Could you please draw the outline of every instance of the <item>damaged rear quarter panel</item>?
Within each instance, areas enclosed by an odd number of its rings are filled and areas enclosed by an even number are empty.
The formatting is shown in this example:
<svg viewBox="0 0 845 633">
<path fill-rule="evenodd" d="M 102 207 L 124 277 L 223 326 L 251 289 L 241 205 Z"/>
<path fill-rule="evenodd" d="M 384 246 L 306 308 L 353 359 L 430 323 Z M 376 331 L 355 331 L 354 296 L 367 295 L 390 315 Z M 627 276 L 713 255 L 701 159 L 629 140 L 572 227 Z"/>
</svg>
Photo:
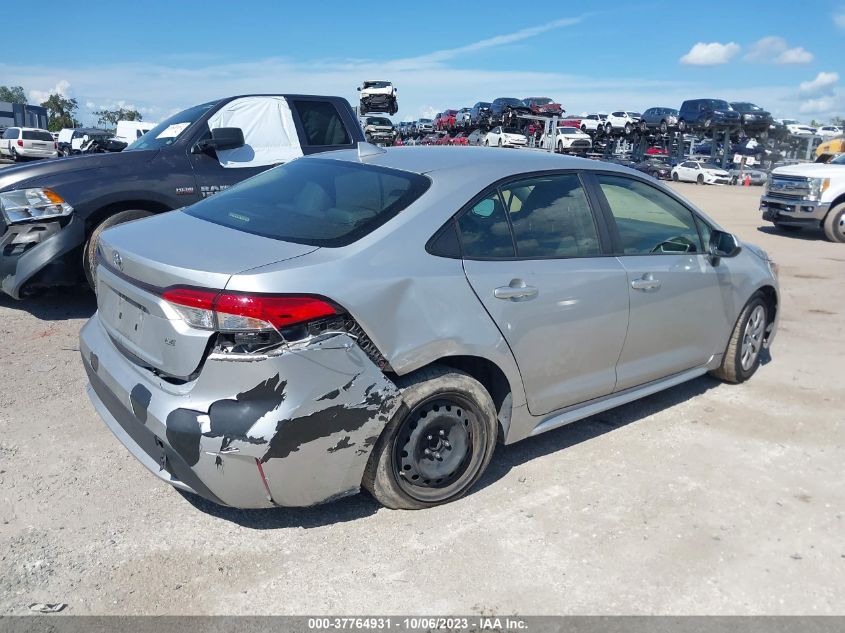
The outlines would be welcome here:
<svg viewBox="0 0 845 633">
<path fill-rule="evenodd" d="M 358 491 L 370 453 L 377 438 L 400 404 L 399 391 L 348 335 L 341 334 L 290 349 L 281 354 L 252 360 L 228 358 L 218 353 L 209 357 L 191 399 L 202 399 L 205 392 L 218 395 L 235 384 L 244 386 L 227 398 L 218 398 L 198 408 L 209 413 L 198 417 L 200 457 L 195 466 L 197 472 L 222 499 L 237 499 L 239 481 L 226 475 L 227 466 L 235 462 L 260 460 L 274 502 L 279 505 L 308 506 Z"/>
</svg>

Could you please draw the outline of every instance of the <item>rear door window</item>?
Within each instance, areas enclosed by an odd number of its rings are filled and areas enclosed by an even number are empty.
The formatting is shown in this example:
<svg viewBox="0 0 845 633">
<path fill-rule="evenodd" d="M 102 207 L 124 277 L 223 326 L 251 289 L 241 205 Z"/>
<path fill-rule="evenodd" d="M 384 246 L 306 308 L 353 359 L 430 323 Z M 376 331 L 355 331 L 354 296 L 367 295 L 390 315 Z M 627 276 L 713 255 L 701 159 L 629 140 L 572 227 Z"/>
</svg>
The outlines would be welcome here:
<svg viewBox="0 0 845 633">
<path fill-rule="evenodd" d="M 512 236 L 505 209 L 498 192 L 494 190 L 470 209 L 461 215 L 458 221 L 464 257 L 478 259 L 513 258 L 515 254 Z"/>
<path fill-rule="evenodd" d="M 349 145 L 351 141 L 344 123 L 333 103 L 326 101 L 313 101 L 297 100 L 292 102 L 302 123 L 304 135 L 304 145 L 313 146 L 326 146 Z"/>
</svg>

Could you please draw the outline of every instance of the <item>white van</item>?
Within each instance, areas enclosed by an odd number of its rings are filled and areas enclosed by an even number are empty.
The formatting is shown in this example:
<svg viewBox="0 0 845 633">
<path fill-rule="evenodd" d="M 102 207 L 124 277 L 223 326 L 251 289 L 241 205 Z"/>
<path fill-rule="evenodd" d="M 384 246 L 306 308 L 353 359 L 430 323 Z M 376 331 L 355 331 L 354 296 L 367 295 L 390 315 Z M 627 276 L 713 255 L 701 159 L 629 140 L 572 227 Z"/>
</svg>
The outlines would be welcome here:
<svg viewBox="0 0 845 633">
<path fill-rule="evenodd" d="M 153 122 L 130 121 L 122 120 L 117 122 L 115 138 L 120 141 L 130 144 L 157 125 L 157 123 Z"/>
</svg>

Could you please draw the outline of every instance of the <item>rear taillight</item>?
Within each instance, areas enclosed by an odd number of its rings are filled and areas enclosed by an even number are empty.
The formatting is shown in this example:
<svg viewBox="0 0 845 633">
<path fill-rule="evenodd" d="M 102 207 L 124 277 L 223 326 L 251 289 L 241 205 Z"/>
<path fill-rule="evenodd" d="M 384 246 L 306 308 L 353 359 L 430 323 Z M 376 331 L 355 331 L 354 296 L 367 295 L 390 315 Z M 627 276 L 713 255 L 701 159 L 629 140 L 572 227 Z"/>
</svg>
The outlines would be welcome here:
<svg viewBox="0 0 845 633">
<path fill-rule="evenodd" d="M 22 139 L 18 139 L 16 143 L 18 145 L 16 146 L 23 147 L 24 145 L 24 144 Z"/>
<path fill-rule="evenodd" d="M 185 321 L 192 327 L 223 332 L 243 332 L 278 331 L 296 325 L 338 314 L 337 308 L 325 299 L 304 295 L 268 295 L 218 291 L 184 287 L 174 287 L 164 291 L 162 297 L 171 304 Z"/>
<path fill-rule="evenodd" d="M 54 142 L 54 149 L 56 150 L 58 149 L 58 145 L 57 142 Z"/>
</svg>

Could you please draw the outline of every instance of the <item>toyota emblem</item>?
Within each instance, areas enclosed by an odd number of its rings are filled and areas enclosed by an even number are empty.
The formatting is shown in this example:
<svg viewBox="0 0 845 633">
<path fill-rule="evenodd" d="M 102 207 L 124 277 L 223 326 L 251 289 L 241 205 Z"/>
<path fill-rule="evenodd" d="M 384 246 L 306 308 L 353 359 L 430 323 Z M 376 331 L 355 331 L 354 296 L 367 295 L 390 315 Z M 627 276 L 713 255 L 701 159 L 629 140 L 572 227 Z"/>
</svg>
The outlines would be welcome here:
<svg viewBox="0 0 845 633">
<path fill-rule="evenodd" d="M 117 251 L 113 251 L 112 256 L 112 260 L 114 265 L 118 270 L 123 271 L 123 263 L 121 255 Z"/>
</svg>

